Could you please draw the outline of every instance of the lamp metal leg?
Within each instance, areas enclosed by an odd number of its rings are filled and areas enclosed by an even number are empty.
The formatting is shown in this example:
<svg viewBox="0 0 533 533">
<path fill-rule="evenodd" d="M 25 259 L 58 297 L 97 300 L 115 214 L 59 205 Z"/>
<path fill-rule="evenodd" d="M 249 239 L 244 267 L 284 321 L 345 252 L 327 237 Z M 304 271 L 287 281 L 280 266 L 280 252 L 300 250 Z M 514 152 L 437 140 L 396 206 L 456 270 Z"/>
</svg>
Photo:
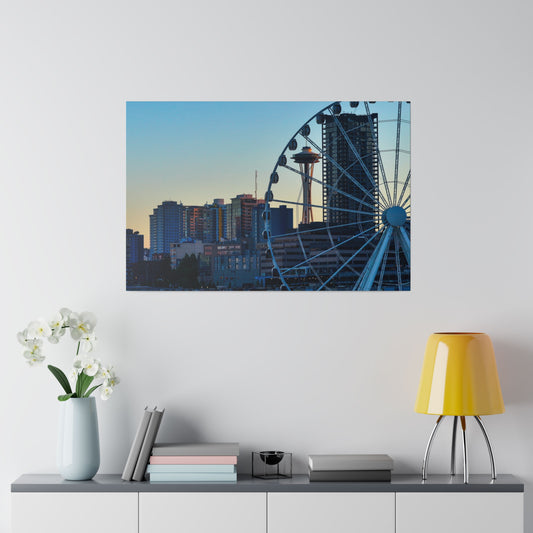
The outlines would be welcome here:
<svg viewBox="0 0 533 533">
<path fill-rule="evenodd" d="M 425 451 L 423 464 L 422 471 L 422 480 L 427 480 L 427 469 L 432 443 L 437 431 L 440 424 L 445 417 L 442 414 L 437 420 L 433 429 L 430 435 Z"/>
<path fill-rule="evenodd" d="M 456 473 L 456 438 L 458 418 L 457 416 L 454 416 L 452 436 L 451 453 L 451 464 L 450 473 L 453 477 Z"/>
<path fill-rule="evenodd" d="M 464 482 L 466 485 L 469 481 L 468 457 L 467 443 L 466 430 L 466 421 L 464 416 L 460 417 L 462 429 L 463 445 L 463 452 L 464 474 Z"/>
<path fill-rule="evenodd" d="M 483 423 L 479 416 L 474 416 L 479 425 L 484 436 L 485 440 L 488 450 L 491 467 L 491 476 L 494 481 L 497 478 L 495 466 L 493 453 L 490 441 L 487 433 Z"/>
</svg>

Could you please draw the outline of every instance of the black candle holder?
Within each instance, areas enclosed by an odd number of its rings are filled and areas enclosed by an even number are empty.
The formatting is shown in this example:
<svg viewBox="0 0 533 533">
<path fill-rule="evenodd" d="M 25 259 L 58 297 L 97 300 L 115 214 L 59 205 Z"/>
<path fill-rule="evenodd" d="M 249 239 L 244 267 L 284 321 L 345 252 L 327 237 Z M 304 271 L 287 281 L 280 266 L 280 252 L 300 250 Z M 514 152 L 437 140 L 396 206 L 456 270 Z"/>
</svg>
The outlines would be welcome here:
<svg viewBox="0 0 533 533">
<path fill-rule="evenodd" d="M 252 452 L 252 476 L 258 478 L 265 479 L 292 478 L 292 453 L 279 451 L 261 451 L 259 452 Z"/>
</svg>

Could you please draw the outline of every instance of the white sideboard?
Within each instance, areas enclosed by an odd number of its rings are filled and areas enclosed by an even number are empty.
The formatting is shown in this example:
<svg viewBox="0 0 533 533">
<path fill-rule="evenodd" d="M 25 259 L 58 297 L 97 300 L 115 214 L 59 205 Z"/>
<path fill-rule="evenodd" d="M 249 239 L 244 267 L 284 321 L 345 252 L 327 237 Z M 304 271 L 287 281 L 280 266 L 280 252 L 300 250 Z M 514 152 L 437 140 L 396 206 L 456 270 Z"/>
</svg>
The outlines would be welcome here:
<svg viewBox="0 0 533 533">
<path fill-rule="evenodd" d="M 123 482 L 118 475 L 99 475 L 93 481 L 79 482 L 64 481 L 58 475 L 24 475 L 12 484 L 12 533 L 72 533 L 93 533 L 96 529 L 100 533 L 225 533 L 349 533 L 465 533 L 523 533 L 523 507 L 524 485 L 513 476 L 502 475 L 493 483 L 488 476 L 471 476 L 471 484 L 463 485 L 461 476 L 433 476 L 423 483 L 419 476 L 394 476 L 391 482 L 354 483 L 348 482 L 310 482 L 306 476 L 295 476 L 291 479 L 266 481 L 243 476 L 235 484 Z"/>
<path fill-rule="evenodd" d="M 12 494 L 12 532 L 53 533 L 118 533 L 138 533 L 137 511 L 138 507 L 138 496 L 134 493 L 44 493 L 40 492 L 30 493 L 17 492 Z"/>
</svg>

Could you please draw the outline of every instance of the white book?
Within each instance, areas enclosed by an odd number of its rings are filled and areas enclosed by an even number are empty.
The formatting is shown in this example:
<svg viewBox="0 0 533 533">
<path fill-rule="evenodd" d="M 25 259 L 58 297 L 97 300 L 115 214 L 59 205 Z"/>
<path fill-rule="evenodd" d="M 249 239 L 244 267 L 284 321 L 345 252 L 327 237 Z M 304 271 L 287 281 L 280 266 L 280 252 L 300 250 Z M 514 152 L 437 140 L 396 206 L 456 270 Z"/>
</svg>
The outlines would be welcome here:
<svg viewBox="0 0 533 533">
<path fill-rule="evenodd" d="M 335 471 L 358 470 L 393 470 L 393 461 L 390 456 L 383 454 L 315 454 L 309 456 L 309 466 L 312 471 Z"/>
</svg>

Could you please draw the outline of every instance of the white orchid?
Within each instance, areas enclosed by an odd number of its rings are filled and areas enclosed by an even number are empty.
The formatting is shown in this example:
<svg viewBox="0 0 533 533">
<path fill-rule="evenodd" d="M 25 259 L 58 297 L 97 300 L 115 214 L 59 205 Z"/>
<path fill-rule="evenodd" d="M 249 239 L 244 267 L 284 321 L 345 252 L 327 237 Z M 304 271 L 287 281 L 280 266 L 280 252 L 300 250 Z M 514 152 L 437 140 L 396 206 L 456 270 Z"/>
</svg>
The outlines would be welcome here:
<svg viewBox="0 0 533 533">
<path fill-rule="evenodd" d="M 74 340 L 79 340 L 84 334 L 88 334 L 92 333 L 96 325 L 97 320 L 94 314 L 89 312 L 82 312 L 81 314 L 71 313 L 69 317 L 69 324 L 71 335 Z"/>
<path fill-rule="evenodd" d="M 26 358 L 27 362 L 30 366 L 35 366 L 33 365 L 38 364 L 44 361 L 45 357 L 38 353 L 34 353 L 27 351 L 22 355 Z"/>
<path fill-rule="evenodd" d="M 109 386 L 114 388 L 114 387 L 120 383 L 120 380 L 112 368 L 111 368 L 107 370 L 107 376 L 105 380 L 104 386 Z"/>
<path fill-rule="evenodd" d="M 17 334 L 17 337 L 20 343 L 26 348 L 30 350 L 34 350 L 36 346 L 37 347 L 41 348 L 43 344 L 43 340 L 38 338 L 28 338 L 27 333 L 27 329 L 26 331 Z"/>
<path fill-rule="evenodd" d="M 72 367 L 68 377 L 57 367 L 48 364 L 48 368 L 63 388 L 66 394 L 59 396 L 59 400 L 64 401 L 70 398 L 83 398 L 88 397 L 96 390 L 101 387 L 101 398 L 107 400 L 113 392 L 114 388 L 120 381 L 112 369 L 104 366 L 99 359 L 86 355 L 95 349 L 96 341 L 94 330 L 97 320 L 94 314 L 89 312 L 75 313 L 67 308 L 63 308 L 48 321 L 40 318 L 30 323 L 27 328 L 17 334 L 18 341 L 25 348 L 23 355 L 29 365 L 33 366 L 44 361 L 45 357 L 42 353 L 43 339 L 47 338 L 53 344 L 58 343 L 65 333 L 67 328 L 70 328 L 71 336 L 78 344 Z M 75 385 L 72 389 L 70 385 L 69 379 Z"/>
<path fill-rule="evenodd" d="M 84 333 L 79 339 L 79 353 L 84 354 L 88 353 L 94 350 L 96 346 L 97 340 L 95 333 Z"/>
<path fill-rule="evenodd" d="M 87 358 L 83 360 L 82 367 L 84 373 L 89 376 L 94 377 L 98 372 L 100 366 L 100 362 L 96 359 L 92 358 Z"/>
<path fill-rule="evenodd" d="M 101 398 L 102 400 L 106 400 L 109 399 L 109 398 L 113 392 L 113 388 L 108 386 L 104 386 L 101 390 Z"/>
<path fill-rule="evenodd" d="M 27 329 L 27 334 L 28 338 L 34 338 L 49 337 L 52 333 L 51 329 L 47 322 L 44 319 L 40 318 L 35 321 L 30 322 Z"/>
<path fill-rule="evenodd" d="M 73 367 L 70 372 L 68 378 L 69 376 L 69 381 L 73 382 L 71 383 L 76 383 L 76 382 L 81 371 L 81 369 L 76 369 L 78 368 Z"/>
<path fill-rule="evenodd" d="M 50 328 L 52 333 L 48 338 L 49 342 L 56 344 L 58 343 L 61 337 L 65 334 L 66 328 L 65 323 L 67 319 L 61 312 L 57 312 L 48 322 Z"/>
</svg>

